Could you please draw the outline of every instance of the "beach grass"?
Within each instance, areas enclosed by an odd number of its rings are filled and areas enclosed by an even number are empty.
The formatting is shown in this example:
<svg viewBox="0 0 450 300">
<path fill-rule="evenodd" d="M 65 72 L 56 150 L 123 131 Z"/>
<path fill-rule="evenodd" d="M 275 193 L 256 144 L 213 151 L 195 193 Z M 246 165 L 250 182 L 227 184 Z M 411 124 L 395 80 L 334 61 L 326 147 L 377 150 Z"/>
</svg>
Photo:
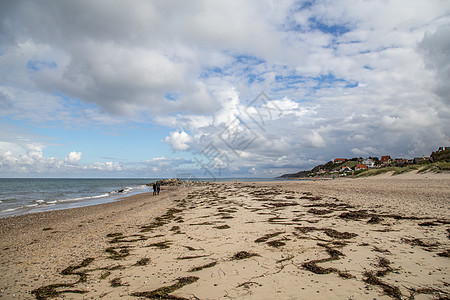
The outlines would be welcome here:
<svg viewBox="0 0 450 300">
<path fill-rule="evenodd" d="M 416 171 L 419 173 L 424 173 L 429 172 L 440 173 L 444 171 L 450 171 L 450 162 L 444 162 L 440 161 L 442 162 L 437 162 L 428 164 L 420 165 L 411 165 L 403 167 L 386 167 L 378 169 L 372 169 L 364 170 L 360 171 L 355 174 L 355 178 L 359 178 L 363 177 L 374 176 L 390 172 L 392 172 L 392 175 L 397 175 L 404 174 L 409 172 Z"/>
</svg>

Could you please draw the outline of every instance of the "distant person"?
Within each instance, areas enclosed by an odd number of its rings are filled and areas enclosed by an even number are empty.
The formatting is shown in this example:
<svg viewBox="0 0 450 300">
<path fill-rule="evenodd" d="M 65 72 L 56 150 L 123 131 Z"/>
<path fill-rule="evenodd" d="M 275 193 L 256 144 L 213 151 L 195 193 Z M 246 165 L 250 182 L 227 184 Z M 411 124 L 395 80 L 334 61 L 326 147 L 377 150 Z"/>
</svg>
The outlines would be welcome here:
<svg viewBox="0 0 450 300">
<path fill-rule="evenodd" d="M 153 184 L 153 195 L 156 195 L 157 191 L 157 186 L 155 181 Z"/>
<path fill-rule="evenodd" d="M 158 180 L 156 183 L 156 187 L 157 195 L 159 195 L 160 191 L 160 183 Z"/>
</svg>

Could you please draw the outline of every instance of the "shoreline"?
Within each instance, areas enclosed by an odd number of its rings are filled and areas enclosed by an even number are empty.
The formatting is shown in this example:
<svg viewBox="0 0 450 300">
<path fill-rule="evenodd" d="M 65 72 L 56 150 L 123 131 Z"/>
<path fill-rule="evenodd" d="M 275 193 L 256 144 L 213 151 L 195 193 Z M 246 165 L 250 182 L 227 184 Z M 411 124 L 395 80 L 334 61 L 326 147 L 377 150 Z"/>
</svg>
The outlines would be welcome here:
<svg viewBox="0 0 450 300">
<path fill-rule="evenodd" d="M 63 194 L 68 191 L 55 191 L 35 198 L 36 191 L 27 191 L 25 199 L 17 200 L 9 202 L 8 195 L 15 199 L 14 192 L 10 192 L 2 195 L 9 204 L 5 209 L 2 205 L 2 200 L 0 200 L 0 219 L 22 215 L 81 207 L 89 206 L 118 201 L 120 199 L 147 192 L 151 192 L 151 188 L 150 183 L 159 180 L 167 181 L 171 179 L 162 179 L 144 178 L 140 179 L 124 178 L 119 179 L 103 178 L 93 179 L 107 182 L 106 186 L 111 187 L 106 189 L 102 188 L 96 191 L 92 191 L 86 194 L 85 190 L 90 190 L 91 186 L 82 187 L 83 192 L 80 191 L 79 195 L 71 193 Z M 0 178 L 0 180 L 41 181 L 55 180 L 58 181 L 85 181 L 91 179 L 78 178 Z M 270 181 L 274 179 L 253 178 L 255 179 L 243 178 L 239 178 L 239 182 L 246 182 L 251 180 L 260 181 Z M 216 182 L 235 182 L 237 179 L 227 178 L 219 178 Z M 195 182 L 185 179 L 181 179 L 181 185 L 189 185 Z M 208 182 L 206 178 L 200 178 L 198 182 Z M 103 183 L 100 182 L 95 188 L 104 187 Z M 46 187 L 41 186 L 40 189 L 46 189 Z M 21 190 L 17 190 L 16 193 L 21 193 Z M 109 181 L 114 181 L 113 185 Z M 59 197 L 54 195 L 59 193 Z M 124 180 L 128 182 L 120 182 Z M 3 184 L 11 184 L 7 182 Z"/>
<path fill-rule="evenodd" d="M 169 287 L 170 295 L 192 299 L 225 299 L 231 297 L 241 299 L 350 298 L 391 299 L 397 296 L 386 295 L 387 288 L 407 298 L 413 290 L 423 299 L 450 295 L 448 278 L 450 267 L 446 255 L 450 250 L 450 180 L 445 175 L 431 178 L 396 176 L 392 178 L 341 179 L 332 181 L 293 181 L 212 183 L 192 188 L 164 187 L 165 192 L 157 196 L 146 193 L 135 195 L 116 202 L 72 209 L 18 216 L 0 220 L 0 272 L 5 275 L 0 279 L 0 298 L 33 299 L 37 290 L 56 284 L 70 285 L 56 290 L 81 290 L 86 294 L 62 293 L 56 298 L 85 299 L 114 298 L 137 299 L 164 287 Z M 421 289 L 428 288 L 429 294 L 421 294 Z"/>
</svg>

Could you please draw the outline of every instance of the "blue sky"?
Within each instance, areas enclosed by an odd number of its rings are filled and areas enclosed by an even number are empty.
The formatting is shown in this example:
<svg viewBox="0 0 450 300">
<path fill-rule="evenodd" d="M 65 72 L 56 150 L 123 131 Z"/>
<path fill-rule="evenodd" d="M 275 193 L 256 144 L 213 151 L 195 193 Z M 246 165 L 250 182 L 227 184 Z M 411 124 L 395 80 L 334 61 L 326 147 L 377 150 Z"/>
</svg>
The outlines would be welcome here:
<svg viewBox="0 0 450 300">
<path fill-rule="evenodd" d="M 113 6 L 109 1 L 2 1 L 0 14 L 0 177 L 272 177 L 309 168 L 337 157 L 381 156 L 408 157 L 421 156 L 450 143 L 450 4 L 446 1 L 205 1 L 115 1 Z"/>
</svg>

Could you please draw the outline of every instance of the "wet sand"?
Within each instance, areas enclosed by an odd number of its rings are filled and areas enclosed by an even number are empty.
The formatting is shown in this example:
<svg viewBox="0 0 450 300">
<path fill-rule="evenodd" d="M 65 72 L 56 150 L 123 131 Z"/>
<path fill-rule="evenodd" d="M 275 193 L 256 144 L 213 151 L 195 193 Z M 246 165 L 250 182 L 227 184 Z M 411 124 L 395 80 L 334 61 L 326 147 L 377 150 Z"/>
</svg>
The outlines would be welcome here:
<svg viewBox="0 0 450 300">
<path fill-rule="evenodd" d="M 446 174 L 406 175 L 392 176 L 385 175 L 374 178 L 262 183 L 215 183 L 189 188 L 166 188 L 161 195 L 141 194 L 122 201 L 103 205 L 0 219 L 0 297 L 7 299 L 44 299 L 48 297 L 71 299 L 308 299 L 434 299 L 450 297 L 450 176 Z"/>
</svg>

